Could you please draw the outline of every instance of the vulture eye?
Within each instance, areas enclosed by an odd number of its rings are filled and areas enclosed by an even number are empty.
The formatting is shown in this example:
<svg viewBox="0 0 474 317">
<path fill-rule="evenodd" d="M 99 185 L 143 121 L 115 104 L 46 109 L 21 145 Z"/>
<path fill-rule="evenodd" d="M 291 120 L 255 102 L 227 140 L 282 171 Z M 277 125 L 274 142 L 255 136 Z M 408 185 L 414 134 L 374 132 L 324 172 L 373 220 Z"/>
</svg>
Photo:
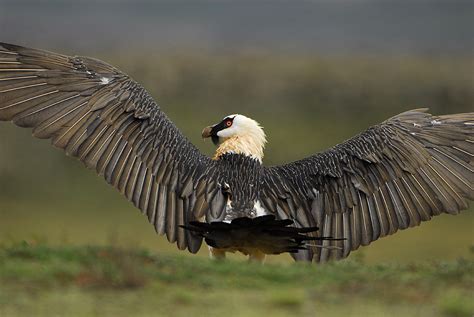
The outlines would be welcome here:
<svg viewBox="0 0 474 317">
<path fill-rule="evenodd" d="M 232 120 L 227 120 L 225 123 L 226 126 L 229 127 L 232 125 Z"/>
</svg>

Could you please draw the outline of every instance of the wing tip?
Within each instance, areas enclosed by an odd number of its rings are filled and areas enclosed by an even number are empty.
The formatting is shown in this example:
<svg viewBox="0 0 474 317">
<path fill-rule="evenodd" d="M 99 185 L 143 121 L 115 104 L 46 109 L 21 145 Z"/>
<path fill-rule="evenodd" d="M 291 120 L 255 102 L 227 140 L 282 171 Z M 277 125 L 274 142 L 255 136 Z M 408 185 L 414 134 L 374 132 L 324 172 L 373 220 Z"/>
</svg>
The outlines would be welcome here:
<svg viewBox="0 0 474 317">
<path fill-rule="evenodd" d="M 10 52 L 16 52 L 14 53 L 21 51 L 23 49 L 25 49 L 25 47 L 18 45 L 4 42 L 0 41 L 0 47 L 4 48 L 5 49 Z"/>
</svg>

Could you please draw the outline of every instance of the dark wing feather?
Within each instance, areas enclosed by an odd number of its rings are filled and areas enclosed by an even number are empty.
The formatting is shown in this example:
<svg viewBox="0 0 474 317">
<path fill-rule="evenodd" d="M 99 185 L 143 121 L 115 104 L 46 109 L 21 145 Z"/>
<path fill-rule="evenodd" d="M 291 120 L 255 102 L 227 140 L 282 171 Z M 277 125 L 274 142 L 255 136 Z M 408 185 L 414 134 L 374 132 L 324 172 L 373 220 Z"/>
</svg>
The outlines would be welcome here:
<svg viewBox="0 0 474 317">
<path fill-rule="evenodd" d="M 54 145 L 65 150 L 67 154 L 79 158 L 87 167 L 94 169 L 146 214 L 158 233 L 165 234 L 170 242 L 176 242 L 180 249 L 188 248 L 192 252 L 198 252 L 202 239 L 178 227 L 190 221 L 199 219 L 206 211 L 207 206 L 194 204 L 202 201 L 206 191 L 197 192 L 196 188 L 201 188 L 209 182 L 207 178 L 214 163 L 195 148 L 180 132 L 160 109 L 143 87 L 115 68 L 101 61 L 84 57 L 70 57 L 49 52 L 0 43 L 0 121 L 12 121 L 19 126 L 33 128 L 33 136 L 50 139 Z"/>
<path fill-rule="evenodd" d="M 319 235 L 346 239 L 342 241 L 324 241 L 323 246 L 336 246 L 340 248 L 316 248 L 296 254 L 295 259 L 319 261 L 344 258 L 353 250 L 399 230 L 418 225 L 434 216 L 444 212 L 454 214 L 468 207 L 467 200 L 474 200 L 474 160 L 474 113 L 439 116 L 433 116 L 420 109 L 402 113 L 327 151 L 283 166 L 266 168 L 261 194 L 267 209 L 277 214 L 281 218 L 293 218 L 297 226 L 304 227 L 317 226 L 321 228 Z"/>
</svg>

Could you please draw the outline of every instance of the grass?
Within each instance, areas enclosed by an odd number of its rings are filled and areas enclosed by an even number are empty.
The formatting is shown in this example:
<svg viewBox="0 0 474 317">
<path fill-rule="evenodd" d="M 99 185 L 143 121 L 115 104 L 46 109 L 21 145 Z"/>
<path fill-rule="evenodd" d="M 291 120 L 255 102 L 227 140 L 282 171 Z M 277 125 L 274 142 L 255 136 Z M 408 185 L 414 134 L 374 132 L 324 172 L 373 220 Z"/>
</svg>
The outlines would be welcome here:
<svg viewBox="0 0 474 317">
<path fill-rule="evenodd" d="M 166 254 L 153 254 L 144 249 L 130 250 L 111 247 L 81 246 L 52 247 L 44 244 L 30 245 L 25 242 L 1 246 L 0 251 L 0 316 L 22 316 L 26 315 L 45 316 L 152 316 L 163 315 L 186 316 L 192 313 L 199 315 L 258 316 L 265 314 L 276 316 L 299 315 L 346 316 L 434 316 L 471 316 L 474 312 L 472 301 L 474 278 L 474 263 L 472 253 L 457 261 L 443 262 L 427 262 L 411 264 L 389 264 L 367 265 L 359 261 L 344 261 L 320 266 L 301 264 L 272 264 L 263 266 L 234 260 L 215 262 L 205 258 Z"/>
</svg>

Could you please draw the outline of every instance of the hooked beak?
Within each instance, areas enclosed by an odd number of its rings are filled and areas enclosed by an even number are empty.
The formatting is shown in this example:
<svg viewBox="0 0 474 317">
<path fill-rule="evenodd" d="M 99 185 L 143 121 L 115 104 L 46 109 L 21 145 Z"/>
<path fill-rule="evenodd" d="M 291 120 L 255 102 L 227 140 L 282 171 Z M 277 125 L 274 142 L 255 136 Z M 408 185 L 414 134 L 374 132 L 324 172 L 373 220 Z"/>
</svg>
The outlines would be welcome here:
<svg viewBox="0 0 474 317">
<path fill-rule="evenodd" d="M 205 128 L 202 131 L 202 138 L 208 138 L 212 136 L 212 130 L 213 126 L 209 126 Z"/>
<path fill-rule="evenodd" d="M 215 145 L 218 145 L 219 143 L 219 138 L 216 133 L 215 130 L 216 125 L 212 126 L 209 126 L 203 129 L 202 134 L 202 138 L 207 138 L 211 137 L 212 141 Z"/>
</svg>

